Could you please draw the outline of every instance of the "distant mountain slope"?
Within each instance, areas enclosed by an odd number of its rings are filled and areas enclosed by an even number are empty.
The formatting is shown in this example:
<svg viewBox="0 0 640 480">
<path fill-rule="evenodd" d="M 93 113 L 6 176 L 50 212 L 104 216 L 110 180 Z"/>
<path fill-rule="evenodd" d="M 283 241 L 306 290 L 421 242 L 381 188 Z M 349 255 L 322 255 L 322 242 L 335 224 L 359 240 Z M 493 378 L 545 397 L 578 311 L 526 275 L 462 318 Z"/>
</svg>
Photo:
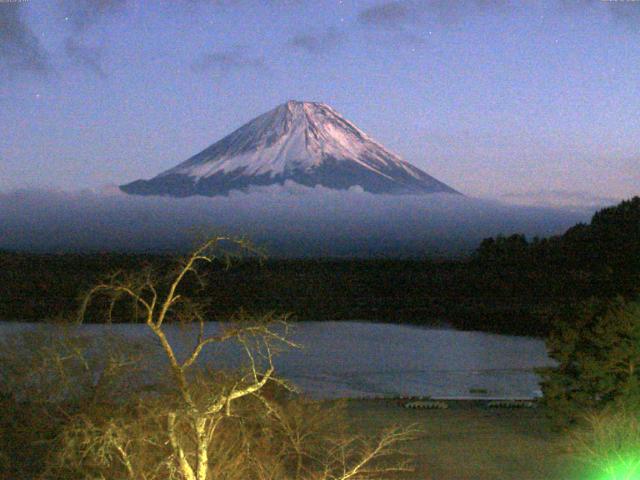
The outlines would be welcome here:
<svg viewBox="0 0 640 480">
<path fill-rule="evenodd" d="M 459 193 L 387 150 L 324 103 L 289 101 L 249 122 L 221 140 L 177 166 L 149 180 L 139 180 L 119 187 L 128 194 L 184 196 L 199 195 L 211 196 L 225 194 L 232 190 L 243 190 L 251 186 L 282 184 L 287 180 L 311 187 L 318 185 L 341 190 L 359 186 L 372 193 L 411 194 L 436 193 Z"/>
</svg>

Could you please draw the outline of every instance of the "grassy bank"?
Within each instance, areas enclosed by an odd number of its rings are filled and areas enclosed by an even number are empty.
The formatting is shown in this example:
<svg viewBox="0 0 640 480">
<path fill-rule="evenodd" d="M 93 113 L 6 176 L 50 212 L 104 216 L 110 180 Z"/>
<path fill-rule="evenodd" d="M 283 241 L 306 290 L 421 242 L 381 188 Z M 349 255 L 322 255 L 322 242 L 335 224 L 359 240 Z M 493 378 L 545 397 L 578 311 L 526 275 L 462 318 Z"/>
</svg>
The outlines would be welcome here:
<svg viewBox="0 0 640 480">
<path fill-rule="evenodd" d="M 367 400 L 356 400 L 348 402 L 347 411 L 356 433 L 374 435 L 382 429 L 395 425 L 415 425 L 423 432 L 406 447 L 415 457 L 416 471 L 396 478 L 409 479 L 452 480 L 584 480 L 589 478 L 587 470 L 570 456 L 561 433 L 554 433 L 542 409 L 490 409 L 478 407 L 452 407 L 446 410 L 415 410 L 404 408 L 394 401 Z"/>
</svg>

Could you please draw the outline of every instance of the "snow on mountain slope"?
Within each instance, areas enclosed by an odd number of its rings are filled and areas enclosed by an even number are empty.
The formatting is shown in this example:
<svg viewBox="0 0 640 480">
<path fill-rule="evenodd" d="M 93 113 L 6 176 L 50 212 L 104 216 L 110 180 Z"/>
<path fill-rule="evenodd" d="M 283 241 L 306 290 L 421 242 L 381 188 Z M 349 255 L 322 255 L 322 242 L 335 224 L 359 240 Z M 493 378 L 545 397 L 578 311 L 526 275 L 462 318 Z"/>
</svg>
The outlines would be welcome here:
<svg viewBox="0 0 640 480">
<path fill-rule="evenodd" d="M 287 179 L 307 186 L 321 185 L 329 188 L 344 189 L 359 185 L 366 191 L 377 193 L 412 193 L 457 192 L 389 151 L 325 104 L 308 102 L 290 101 L 258 117 L 186 161 L 148 181 L 140 180 L 120 187 L 124 192 L 135 194 L 161 194 L 179 196 L 225 194 L 234 189 L 243 190 L 253 185 L 283 184 Z"/>
</svg>

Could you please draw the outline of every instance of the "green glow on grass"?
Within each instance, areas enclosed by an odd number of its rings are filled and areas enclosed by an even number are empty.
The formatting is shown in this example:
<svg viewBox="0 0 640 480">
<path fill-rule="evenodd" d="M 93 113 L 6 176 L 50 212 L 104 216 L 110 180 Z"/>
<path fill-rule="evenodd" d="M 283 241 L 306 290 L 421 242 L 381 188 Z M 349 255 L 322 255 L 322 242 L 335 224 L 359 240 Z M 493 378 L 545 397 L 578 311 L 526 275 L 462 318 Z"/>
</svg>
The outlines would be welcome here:
<svg viewBox="0 0 640 480">
<path fill-rule="evenodd" d="M 614 463 L 610 463 L 604 470 L 604 474 L 598 477 L 597 480 L 640 480 L 640 451 L 631 456 L 627 456 Z"/>
</svg>

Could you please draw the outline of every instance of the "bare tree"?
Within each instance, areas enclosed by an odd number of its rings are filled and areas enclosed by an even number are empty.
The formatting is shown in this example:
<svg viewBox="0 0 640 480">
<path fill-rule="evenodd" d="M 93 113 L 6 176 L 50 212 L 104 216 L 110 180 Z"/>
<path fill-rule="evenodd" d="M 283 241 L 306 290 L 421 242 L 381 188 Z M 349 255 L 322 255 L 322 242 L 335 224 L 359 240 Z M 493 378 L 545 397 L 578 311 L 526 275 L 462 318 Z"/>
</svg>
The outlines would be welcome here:
<svg viewBox="0 0 640 480">
<path fill-rule="evenodd" d="M 92 288 L 83 299 L 77 320 L 83 322 L 92 301 L 106 295 L 108 321 L 112 320 L 117 305 L 124 300 L 130 301 L 136 318 L 140 319 L 159 343 L 170 367 L 174 396 L 140 395 L 135 406 L 125 404 L 119 417 L 94 419 L 86 416 L 75 417 L 62 440 L 73 447 L 64 451 L 83 459 L 91 458 L 96 479 L 101 467 L 118 468 L 119 475 L 131 479 L 173 478 L 184 480 L 208 480 L 212 478 L 281 478 L 341 480 L 371 478 L 408 469 L 405 462 L 373 467 L 373 463 L 397 453 L 395 445 L 412 437 L 413 431 L 395 430 L 385 433 L 377 443 L 367 443 L 355 438 L 326 439 L 320 452 L 309 447 L 309 422 L 303 420 L 310 413 L 301 411 L 293 418 L 269 393 L 269 389 L 294 390 L 289 384 L 275 375 L 274 356 L 279 349 L 297 347 L 288 337 L 287 317 L 271 315 L 256 318 L 243 314 L 213 334 L 207 332 L 205 308 L 182 291 L 185 283 L 205 284 L 201 266 L 229 259 L 223 247 L 254 251 L 246 242 L 226 237 L 215 237 L 208 240 L 186 257 L 164 281 L 147 269 L 134 274 L 117 273 Z M 245 365 L 237 374 L 225 373 L 223 368 L 209 370 L 199 361 L 208 347 L 236 341 L 244 353 Z M 195 323 L 196 339 L 188 352 L 180 354 L 167 334 L 166 325 L 173 322 Z M 222 423 L 234 420 L 235 429 L 221 428 Z M 250 428 L 251 421 L 260 423 L 260 428 Z M 293 467 L 286 467 L 290 459 Z"/>
</svg>

